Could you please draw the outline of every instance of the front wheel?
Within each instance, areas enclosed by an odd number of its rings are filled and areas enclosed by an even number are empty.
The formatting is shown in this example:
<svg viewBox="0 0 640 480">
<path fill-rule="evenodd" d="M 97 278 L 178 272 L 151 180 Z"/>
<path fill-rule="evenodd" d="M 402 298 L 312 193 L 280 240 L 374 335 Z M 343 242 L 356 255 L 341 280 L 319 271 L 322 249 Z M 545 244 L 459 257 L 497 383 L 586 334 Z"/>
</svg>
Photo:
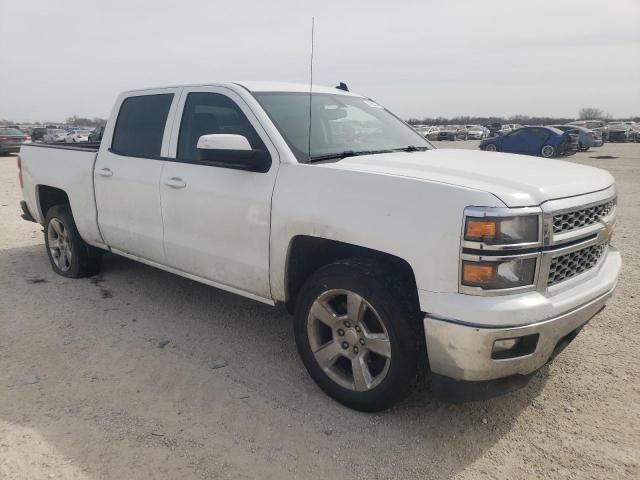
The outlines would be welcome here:
<svg viewBox="0 0 640 480">
<path fill-rule="evenodd" d="M 484 145 L 484 150 L 487 151 L 492 152 L 496 152 L 497 150 L 496 144 L 490 143 L 485 146 Z"/>
<path fill-rule="evenodd" d="M 541 150 L 541 156 L 545 158 L 550 158 L 555 156 L 556 152 L 555 148 L 551 145 L 544 145 Z"/>
<path fill-rule="evenodd" d="M 69 205 L 56 205 L 48 210 L 45 222 L 45 244 L 48 256 L 53 270 L 60 275 L 72 278 L 79 278 L 93 275 L 98 273 L 101 260 L 101 252 L 85 243 L 78 232 Z"/>
<path fill-rule="evenodd" d="M 424 351 L 424 332 L 420 331 L 420 312 L 409 296 L 380 264 L 364 259 L 350 259 L 336 262 L 321 268 L 306 281 L 296 302 L 295 321 L 295 337 L 299 353 L 308 372 L 323 391 L 339 402 L 356 410 L 371 412 L 388 408 L 404 397 L 417 378 L 420 362 L 427 363 Z"/>
</svg>

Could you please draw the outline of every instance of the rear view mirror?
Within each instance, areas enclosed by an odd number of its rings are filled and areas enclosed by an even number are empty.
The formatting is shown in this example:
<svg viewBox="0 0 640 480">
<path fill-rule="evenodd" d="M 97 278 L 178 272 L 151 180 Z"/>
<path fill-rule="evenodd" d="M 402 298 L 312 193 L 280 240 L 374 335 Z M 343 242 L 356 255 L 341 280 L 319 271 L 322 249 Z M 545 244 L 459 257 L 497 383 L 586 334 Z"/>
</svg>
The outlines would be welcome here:
<svg viewBox="0 0 640 480">
<path fill-rule="evenodd" d="M 248 139 L 242 135 L 230 134 L 208 134 L 198 138 L 197 146 L 199 161 L 215 166 L 259 172 L 264 172 L 268 171 L 271 164 L 271 158 L 269 154 L 266 150 L 256 150 L 252 149 Z"/>
</svg>

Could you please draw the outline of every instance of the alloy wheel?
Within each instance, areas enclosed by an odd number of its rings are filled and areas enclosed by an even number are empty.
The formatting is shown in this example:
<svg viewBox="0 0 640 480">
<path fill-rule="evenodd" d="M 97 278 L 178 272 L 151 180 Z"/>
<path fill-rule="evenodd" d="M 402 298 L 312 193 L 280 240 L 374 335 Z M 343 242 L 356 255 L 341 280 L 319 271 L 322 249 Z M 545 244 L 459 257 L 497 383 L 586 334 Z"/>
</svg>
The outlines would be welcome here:
<svg viewBox="0 0 640 480">
<path fill-rule="evenodd" d="M 348 290 L 328 290 L 320 295 L 313 303 L 309 312 L 307 322 L 307 334 L 311 350 L 318 364 L 329 378 L 346 389 L 357 391 L 367 391 L 373 389 L 383 381 L 389 370 L 391 355 L 391 344 L 388 332 L 380 316 L 366 300 L 356 293 Z"/>
<path fill-rule="evenodd" d="M 47 230 L 48 245 L 52 258 L 57 268 L 58 268 L 62 271 L 67 271 L 71 268 L 72 256 L 72 246 L 69 233 L 62 222 L 56 218 L 50 220 Z"/>
</svg>

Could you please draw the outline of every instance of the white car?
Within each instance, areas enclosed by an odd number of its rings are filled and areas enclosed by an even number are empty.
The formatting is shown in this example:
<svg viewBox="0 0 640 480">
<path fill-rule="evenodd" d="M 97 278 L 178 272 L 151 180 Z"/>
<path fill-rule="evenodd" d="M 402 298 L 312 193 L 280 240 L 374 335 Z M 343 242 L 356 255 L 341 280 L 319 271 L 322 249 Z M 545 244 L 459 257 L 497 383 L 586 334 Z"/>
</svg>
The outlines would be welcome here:
<svg viewBox="0 0 640 480">
<path fill-rule="evenodd" d="M 421 132 L 423 136 L 429 140 L 436 140 L 438 139 L 438 135 L 441 129 L 440 127 L 436 126 L 431 126 L 426 128 L 423 132 Z"/>
<path fill-rule="evenodd" d="M 481 140 L 487 138 L 489 134 L 489 130 L 479 125 L 470 125 L 466 126 L 468 133 L 467 135 L 469 139 Z"/>
<path fill-rule="evenodd" d="M 61 129 L 48 129 L 46 134 L 43 137 L 43 142 L 48 143 L 56 143 L 65 142 L 66 137 L 69 133 L 65 130 Z"/>
<path fill-rule="evenodd" d="M 498 395 L 506 377 L 531 374 L 554 358 L 603 307 L 615 289 L 621 265 L 620 253 L 610 243 L 615 223 L 617 191 L 613 177 L 604 170 L 564 161 L 511 154 L 436 148 L 374 100 L 340 89 L 313 85 L 310 123 L 309 85 L 252 82 L 222 83 L 132 91 L 119 95 L 99 148 L 65 149 L 24 145 L 18 165 L 23 187 L 23 218 L 43 224 L 46 254 L 55 273 L 74 278 L 96 274 L 105 250 L 270 305 L 283 304 L 294 316 L 294 335 L 298 351 L 309 374 L 328 395 L 353 409 L 372 411 L 388 408 L 401 398 L 428 367 L 435 395 L 475 388 Z M 79 294 L 71 282 L 58 283 L 59 295 Z M 246 324 L 235 325 L 240 337 Z M 283 328 L 280 321 L 264 328 Z"/>
<path fill-rule="evenodd" d="M 76 132 L 70 133 L 66 136 L 64 141 L 67 143 L 89 142 L 89 135 L 92 133 L 88 130 L 77 130 Z"/>
</svg>

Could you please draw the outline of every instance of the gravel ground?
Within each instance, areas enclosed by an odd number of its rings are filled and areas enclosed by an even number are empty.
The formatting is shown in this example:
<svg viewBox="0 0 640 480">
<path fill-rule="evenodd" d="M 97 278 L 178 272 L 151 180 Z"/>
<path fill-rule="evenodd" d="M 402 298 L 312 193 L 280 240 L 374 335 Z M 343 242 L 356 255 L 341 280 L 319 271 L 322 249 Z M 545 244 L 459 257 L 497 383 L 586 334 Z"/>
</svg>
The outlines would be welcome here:
<svg viewBox="0 0 640 480">
<path fill-rule="evenodd" d="M 592 152 L 576 154 L 571 161 L 607 168 L 617 178 L 620 195 L 618 225 L 613 241 L 622 251 L 625 264 L 617 293 L 608 306 L 553 363 L 540 370 L 524 390 L 489 401 L 453 405 L 433 400 L 424 386 L 394 409 L 374 416 L 345 409 L 322 394 L 306 373 L 296 354 L 290 317 L 280 308 L 275 309 L 115 256 L 106 256 L 102 274 L 94 279 L 69 280 L 53 274 L 46 258 L 40 226 L 20 220 L 15 157 L 0 157 L 0 473 L 0 478 L 14 479 L 249 478 L 263 479 L 316 478 L 425 479 L 640 478 L 640 442 L 639 320 L 640 301 L 640 144 L 608 144 Z M 439 143 L 442 147 L 475 148 L 477 142 Z"/>
</svg>

